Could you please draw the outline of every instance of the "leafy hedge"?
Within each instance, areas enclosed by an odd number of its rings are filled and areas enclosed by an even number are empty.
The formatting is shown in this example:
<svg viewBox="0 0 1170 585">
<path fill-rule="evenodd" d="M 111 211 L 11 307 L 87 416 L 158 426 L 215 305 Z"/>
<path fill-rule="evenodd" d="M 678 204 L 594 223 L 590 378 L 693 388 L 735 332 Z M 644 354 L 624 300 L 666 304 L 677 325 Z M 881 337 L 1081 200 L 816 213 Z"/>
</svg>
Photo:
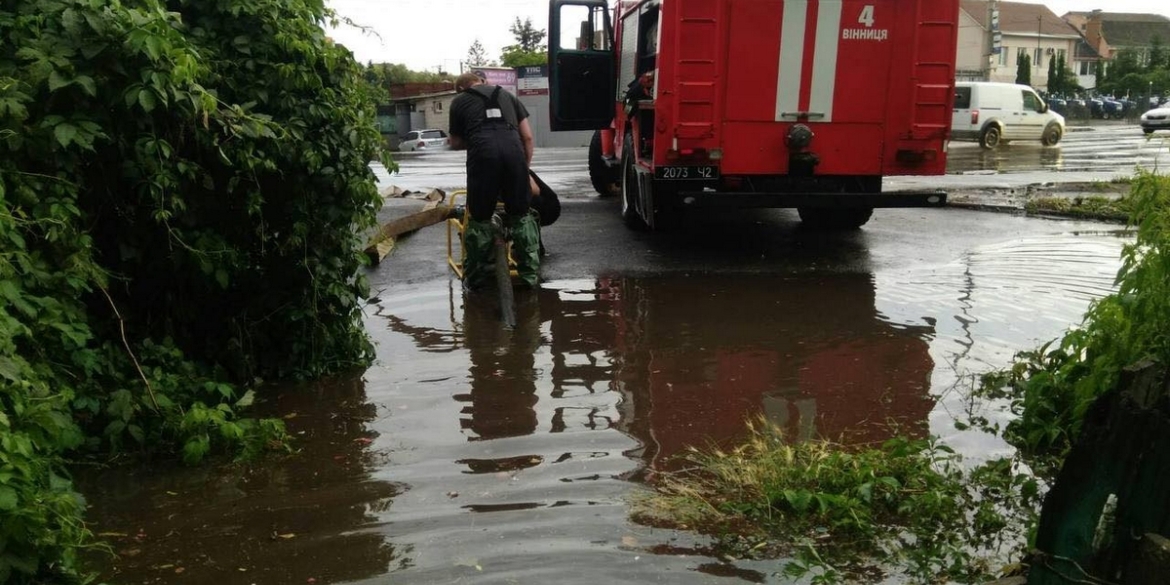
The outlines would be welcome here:
<svg viewBox="0 0 1170 585">
<path fill-rule="evenodd" d="M 250 404 L 253 394 L 241 390 L 261 379 L 316 375 L 367 363 L 373 352 L 360 326 L 360 300 L 366 293 L 357 233 L 373 224 L 379 200 L 369 162 L 383 156 L 368 89 L 350 53 L 327 40 L 321 26 L 330 15 L 321 0 L 10 0 L 0 7 L 0 346 L 0 583 L 60 582 L 78 579 L 76 552 L 89 538 L 80 517 L 84 504 L 74 492 L 62 462 L 81 450 L 179 451 L 193 463 L 215 448 L 252 451 L 280 445 L 284 431 L 278 421 L 241 420 L 235 411 Z"/>
</svg>

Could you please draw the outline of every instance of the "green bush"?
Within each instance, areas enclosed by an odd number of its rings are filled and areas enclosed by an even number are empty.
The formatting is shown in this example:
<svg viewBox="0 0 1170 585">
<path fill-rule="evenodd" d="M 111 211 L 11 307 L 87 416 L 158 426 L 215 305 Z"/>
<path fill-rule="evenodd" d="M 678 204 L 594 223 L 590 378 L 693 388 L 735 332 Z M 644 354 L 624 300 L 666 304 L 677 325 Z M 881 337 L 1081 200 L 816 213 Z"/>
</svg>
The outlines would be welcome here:
<svg viewBox="0 0 1170 585">
<path fill-rule="evenodd" d="M 379 200 L 369 163 L 383 156 L 368 87 L 350 53 L 327 40 L 321 26 L 330 15 L 321 0 L 13 0 L 0 7 L 0 314 L 0 583 L 79 580 L 76 551 L 88 538 L 63 460 L 82 452 L 162 451 L 194 462 L 215 450 L 248 453 L 284 444 L 280 421 L 253 421 L 237 415 L 255 396 L 244 388 L 264 379 L 317 375 L 367 363 L 373 351 L 360 325 L 360 299 L 366 292 L 358 234 L 373 224 Z"/>
</svg>

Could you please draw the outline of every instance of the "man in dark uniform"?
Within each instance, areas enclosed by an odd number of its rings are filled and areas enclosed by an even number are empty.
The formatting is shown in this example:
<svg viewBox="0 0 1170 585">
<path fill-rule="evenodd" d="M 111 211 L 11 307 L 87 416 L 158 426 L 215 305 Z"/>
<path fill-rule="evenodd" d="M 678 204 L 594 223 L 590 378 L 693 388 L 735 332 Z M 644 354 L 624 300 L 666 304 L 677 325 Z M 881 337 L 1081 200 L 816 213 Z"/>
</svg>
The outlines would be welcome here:
<svg viewBox="0 0 1170 585">
<path fill-rule="evenodd" d="M 497 201 L 503 201 L 519 278 L 532 288 L 538 285 L 540 235 L 538 222 L 529 212 L 530 183 L 528 167 L 532 158 L 534 143 L 527 111 L 518 99 L 498 86 L 488 85 L 473 72 L 458 77 L 456 88 L 460 95 L 451 103 L 449 131 L 452 149 L 467 150 L 467 206 L 470 217 L 464 235 L 464 282 L 468 288 L 475 289 L 491 279 L 493 232 L 491 221 Z"/>
</svg>

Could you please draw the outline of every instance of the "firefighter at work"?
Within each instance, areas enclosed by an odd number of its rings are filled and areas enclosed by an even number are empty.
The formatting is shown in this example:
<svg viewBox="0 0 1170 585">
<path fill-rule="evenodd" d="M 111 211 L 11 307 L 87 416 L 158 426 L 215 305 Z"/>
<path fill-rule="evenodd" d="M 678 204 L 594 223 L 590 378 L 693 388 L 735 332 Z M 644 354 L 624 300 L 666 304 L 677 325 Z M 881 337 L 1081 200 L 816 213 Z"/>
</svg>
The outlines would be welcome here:
<svg viewBox="0 0 1170 585">
<path fill-rule="evenodd" d="M 538 285 L 540 235 L 538 221 L 530 211 L 531 188 L 528 168 L 533 156 L 534 142 L 527 110 L 515 96 L 497 86 L 487 84 L 475 73 L 467 73 L 457 78 L 456 89 L 459 94 L 451 104 L 449 132 L 451 147 L 457 150 L 467 150 L 467 208 L 469 216 L 464 234 L 464 285 L 473 290 L 491 281 L 494 233 L 492 218 L 498 200 L 504 203 L 505 222 L 511 233 L 513 255 L 522 284 L 534 287 Z"/>
</svg>

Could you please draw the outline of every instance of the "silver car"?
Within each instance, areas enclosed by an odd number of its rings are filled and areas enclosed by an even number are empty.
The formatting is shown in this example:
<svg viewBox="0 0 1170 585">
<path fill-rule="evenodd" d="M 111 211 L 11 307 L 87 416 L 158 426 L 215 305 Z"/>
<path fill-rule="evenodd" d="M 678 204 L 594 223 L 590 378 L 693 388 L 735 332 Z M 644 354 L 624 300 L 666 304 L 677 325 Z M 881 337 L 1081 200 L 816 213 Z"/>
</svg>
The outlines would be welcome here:
<svg viewBox="0 0 1170 585">
<path fill-rule="evenodd" d="M 449 147 L 449 140 L 447 135 L 444 131 L 437 129 L 425 129 L 423 130 L 411 131 L 406 136 L 401 144 L 401 150 L 413 152 L 444 150 Z"/>
<path fill-rule="evenodd" d="M 1140 123 L 1144 133 L 1148 135 L 1158 130 L 1170 130 L 1170 101 L 1157 108 L 1150 110 L 1142 115 Z"/>
</svg>

